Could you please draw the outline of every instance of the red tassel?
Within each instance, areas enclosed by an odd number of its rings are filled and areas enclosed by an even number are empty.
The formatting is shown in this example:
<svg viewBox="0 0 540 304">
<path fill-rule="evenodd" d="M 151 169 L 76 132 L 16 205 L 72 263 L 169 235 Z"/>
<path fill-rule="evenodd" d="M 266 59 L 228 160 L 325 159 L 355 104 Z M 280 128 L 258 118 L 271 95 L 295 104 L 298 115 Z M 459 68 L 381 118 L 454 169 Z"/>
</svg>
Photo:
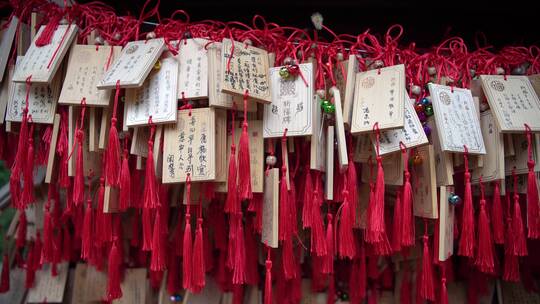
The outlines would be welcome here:
<svg viewBox="0 0 540 304">
<path fill-rule="evenodd" d="M 180 289 L 179 279 L 180 277 L 178 270 L 179 270 L 179 257 L 175 254 L 169 254 L 168 256 L 169 260 L 167 276 L 167 292 L 172 295 L 177 293 Z M 174 252 L 176 246 L 173 241 L 169 245 L 169 252 Z"/>
<path fill-rule="evenodd" d="M 7 253 L 5 253 L 3 259 L 1 276 L 0 277 L 0 293 L 4 293 L 10 290 L 10 265 L 9 258 Z"/>
<path fill-rule="evenodd" d="M 81 258 L 84 260 L 88 260 L 90 257 L 92 248 L 94 244 L 93 241 L 93 218 L 92 201 L 88 198 L 87 205 L 85 211 L 83 223 L 82 237 Z"/>
<path fill-rule="evenodd" d="M 511 282 L 519 282 L 520 280 L 519 261 L 519 257 L 514 254 L 514 236 L 512 232 L 512 220 L 509 215 L 507 219 L 507 229 L 505 246 L 504 259 L 504 263 L 503 280 Z"/>
<path fill-rule="evenodd" d="M 152 227 L 153 223 L 152 220 L 152 216 L 153 210 L 148 208 L 143 208 L 142 213 L 142 221 L 143 239 L 143 243 L 142 250 L 145 251 L 150 251 L 152 248 Z"/>
<path fill-rule="evenodd" d="M 83 203 L 84 199 L 84 176 L 83 153 L 83 142 L 84 132 L 80 129 L 76 130 L 77 150 L 77 154 L 76 161 L 75 174 L 73 188 L 73 201 L 77 207 L 78 206 Z"/>
<path fill-rule="evenodd" d="M 272 263 L 270 255 L 271 254 L 271 250 L 268 246 L 267 251 L 267 256 L 265 264 L 266 271 L 265 276 L 265 280 L 264 299 L 264 304 L 272 304 Z"/>
<path fill-rule="evenodd" d="M 327 304 L 334 304 L 336 299 L 335 292 L 335 278 L 333 272 L 329 277 L 329 284 L 327 294 Z"/>
<path fill-rule="evenodd" d="M 110 301 L 121 298 L 123 296 L 121 288 L 121 276 L 122 258 L 120 252 L 119 245 L 119 241 L 117 236 L 115 236 L 109 255 L 108 270 L 107 298 L 109 302 Z"/>
<path fill-rule="evenodd" d="M 255 286 L 259 284 L 258 259 L 258 241 L 254 232 L 254 221 L 253 217 L 249 217 L 246 222 L 245 236 L 246 258 L 246 284 L 250 285 Z"/>
<path fill-rule="evenodd" d="M 122 163 L 120 178 L 120 186 L 119 201 L 119 205 L 120 211 L 126 211 L 131 205 L 130 199 L 131 191 L 131 180 L 129 166 L 129 157 L 128 150 L 124 148 L 124 155 Z"/>
<path fill-rule="evenodd" d="M 156 218 L 154 224 L 153 234 L 152 241 L 152 246 L 151 261 L 150 270 L 155 271 L 162 271 L 166 269 L 166 255 L 165 240 L 166 234 L 162 231 L 163 225 L 161 218 L 161 210 L 157 209 L 156 212 Z"/>
<path fill-rule="evenodd" d="M 297 273 L 296 272 L 296 261 L 294 256 L 293 247 L 293 242 L 292 238 L 288 238 L 283 241 L 282 250 L 282 254 L 283 274 L 285 279 L 290 280 L 296 278 Z"/>
<path fill-rule="evenodd" d="M 106 180 L 107 184 L 115 187 L 119 185 L 120 166 L 121 162 L 120 157 L 120 146 L 117 128 L 117 122 L 116 113 L 120 91 L 120 81 L 118 80 L 116 84 L 116 91 L 115 95 L 113 111 L 112 115 L 107 148 L 106 153 Z M 149 150 L 149 155 L 151 150 Z"/>
<path fill-rule="evenodd" d="M 322 195 L 321 186 L 322 182 L 320 173 L 317 171 L 315 182 L 315 188 L 313 194 L 312 209 L 311 213 L 312 215 L 312 245 L 313 243 L 312 250 L 316 256 L 321 257 L 326 256 L 327 252 L 327 246 L 325 236 L 323 219 L 322 218 L 320 208 L 322 204 Z"/>
<path fill-rule="evenodd" d="M 441 279 L 441 283 L 440 300 L 440 304 L 448 304 L 448 294 L 446 282 L 446 277 L 443 276 Z"/>
<path fill-rule="evenodd" d="M 305 181 L 304 187 L 303 202 L 302 218 L 303 228 L 307 228 L 312 227 L 312 221 L 313 189 L 310 166 L 306 166 Z"/>
<path fill-rule="evenodd" d="M 386 251 L 386 244 L 388 241 L 385 230 L 384 213 L 384 201 L 385 193 L 384 174 L 382 164 L 382 158 L 377 156 L 378 169 L 374 194 L 374 200 L 368 205 L 367 216 L 368 223 L 365 236 L 368 243 L 375 244 L 380 244 L 382 251 Z"/>
<path fill-rule="evenodd" d="M 431 301 L 435 301 L 435 292 L 434 285 L 433 270 L 431 254 L 429 250 L 429 238 L 426 234 L 423 237 L 423 251 L 422 268 L 420 290 L 420 298 Z"/>
<path fill-rule="evenodd" d="M 279 227 L 278 231 L 279 240 L 282 241 L 292 236 L 292 227 L 291 222 L 290 211 L 291 207 L 289 201 L 289 194 L 287 188 L 287 179 L 286 168 L 284 164 L 281 169 L 280 189 L 279 198 Z"/>
<path fill-rule="evenodd" d="M 44 222 L 43 227 L 43 246 L 40 258 L 40 263 L 42 264 L 52 262 L 53 250 L 53 225 L 51 216 L 49 208 L 50 208 L 50 201 L 48 201 L 45 206 Z"/>
<path fill-rule="evenodd" d="M 338 248 L 339 256 L 343 258 L 346 257 L 352 259 L 356 254 L 356 252 L 353 229 L 355 218 L 350 215 L 355 214 L 356 210 L 353 205 L 351 199 L 351 195 L 347 188 L 349 187 L 345 187 L 343 193 L 343 202 L 341 206 L 341 214 L 339 230 L 339 234 L 340 238 L 338 244 Z"/>
<path fill-rule="evenodd" d="M 401 251 L 402 237 L 403 215 L 401 199 L 401 191 L 398 190 L 396 193 L 396 200 L 394 206 L 393 222 L 392 229 L 393 227 L 392 238 L 392 248 L 395 253 Z"/>
<path fill-rule="evenodd" d="M 189 213 L 189 204 L 188 206 L 188 211 L 185 216 L 185 225 L 183 241 L 183 283 L 182 285 L 184 289 L 190 290 L 193 288 L 192 277 L 192 247 L 193 243 L 192 240 L 191 221 L 191 217 Z"/>
<path fill-rule="evenodd" d="M 514 255 L 519 256 L 524 256 L 528 255 L 525 235 L 522 217 L 521 214 L 521 210 L 519 202 L 519 194 L 514 193 L 514 206 L 512 223 L 513 225 L 512 230 L 514 234 L 514 242 L 513 240 L 514 248 Z"/>
<path fill-rule="evenodd" d="M 153 151 L 154 139 L 155 126 L 152 125 L 151 128 L 150 137 L 148 143 L 148 155 L 146 163 L 145 183 L 144 188 L 144 208 L 154 208 L 158 207 L 160 203 L 157 188 L 156 177 L 155 172 Z M 151 124 L 151 116 L 149 120 Z"/>
<path fill-rule="evenodd" d="M 245 284 L 245 277 L 246 269 L 245 271 L 246 263 L 246 257 L 244 237 L 244 233 L 242 221 L 242 213 L 240 212 L 234 216 L 236 221 L 236 226 L 234 246 L 233 272 L 233 276 L 232 280 L 233 284 Z"/>
<path fill-rule="evenodd" d="M 225 212 L 229 213 L 234 214 L 239 211 L 239 205 L 237 197 L 237 173 L 235 156 L 235 152 L 236 148 L 233 141 L 233 143 L 231 146 L 231 151 L 229 160 L 228 177 L 228 185 L 226 201 L 225 206 Z"/>
<path fill-rule="evenodd" d="M 28 144 L 28 148 L 26 161 L 23 174 L 24 188 L 23 187 L 22 202 L 23 206 L 25 207 L 34 202 L 34 183 L 33 179 L 34 163 L 34 156 L 33 125 L 30 129 Z"/>
<path fill-rule="evenodd" d="M 401 284 L 400 289 L 400 304 L 411 304 L 412 299 L 411 290 L 412 292 L 411 272 L 407 266 L 403 271 L 403 275 Z"/>
<path fill-rule="evenodd" d="M 238 195 L 241 200 L 247 200 L 253 198 L 251 183 L 250 164 L 249 141 L 249 137 L 247 129 L 248 127 L 247 118 L 244 118 L 241 135 L 239 140 L 238 163 Z"/>
<path fill-rule="evenodd" d="M 205 284 L 205 262 L 203 252 L 204 252 L 203 247 L 204 246 L 203 239 L 203 232 L 202 225 L 203 221 L 202 217 L 197 217 L 197 226 L 195 234 L 195 239 L 193 247 L 193 270 L 192 274 L 193 276 L 192 280 L 193 288 L 195 292 L 200 292 L 204 288 Z"/>
<path fill-rule="evenodd" d="M 26 214 L 24 210 L 20 210 L 22 211 L 19 211 L 20 216 L 19 217 L 19 222 L 17 230 L 16 246 L 19 250 L 20 249 L 24 247 L 26 243 L 27 231 L 27 221 Z"/>
<path fill-rule="evenodd" d="M 404 247 L 410 247 L 414 246 L 415 242 L 415 237 L 413 209 L 413 204 L 412 187 L 410 181 L 410 174 L 407 169 L 405 172 L 405 182 L 403 188 L 402 210 L 403 214 L 402 219 L 402 228 L 401 245 Z M 408 162 L 405 162 L 407 167 Z"/>
<path fill-rule="evenodd" d="M 480 176 L 480 187 L 481 191 L 480 208 L 478 223 L 478 250 L 475 261 L 475 265 L 478 267 L 479 271 L 488 274 L 494 274 L 494 265 L 493 246 L 491 237 L 491 233 L 489 225 L 489 221 L 486 209 L 486 202 L 484 196 L 484 186 L 482 182 L 482 178 Z"/>
<path fill-rule="evenodd" d="M 528 145 L 528 160 L 527 164 L 528 168 L 527 191 L 527 208 L 528 230 L 528 237 L 532 239 L 536 239 L 540 238 L 540 213 L 539 206 L 540 202 L 536 179 L 535 172 L 534 173 L 535 162 L 533 158 L 532 143 L 532 135 L 530 127 L 526 124 L 525 125 L 526 134 Z"/>
<path fill-rule="evenodd" d="M 62 259 L 67 262 L 71 262 L 72 260 L 72 249 L 73 251 L 72 244 L 72 238 L 69 227 L 68 228 L 67 222 L 62 229 L 63 235 L 62 255 Z"/>
<path fill-rule="evenodd" d="M 327 254 L 323 262 L 323 267 L 322 272 L 325 274 L 334 274 L 334 235 L 332 221 L 333 221 L 333 217 L 331 213 L 327 213 L 327 221 L 326 240 Z"/>
<path fill-rule="evenodd" d="M 34 265 L 35 258 L 33 257 L 37 254 L 36 251 L 36 244 L 31 244 L 29 248 L 26 264 L 25 288 L 28 289 L 32 288 L 34 284 L 35 280 L 36 265 Z"/>
<path fill-rule="evenodd" d="M 501 200 L 500 196 L 499 181 L 495 182 L 494 181 L 493 204 L 491 212 L 492 217 L 491 221 L 493 230 L 494 244 L 504 244 L 504 231 L 503 212 Z"/>
<path fill-rule="evenodd" d="M 35 45 L 38 47 L 42 47 L 51 43 L 53 37 L 55 32 L 57 29 L 60 22 L 63 17 L 63 14 L 53 14 L 51 18 L 40 35 L 35 41 Z"/>
<path fill-rule="evenodd" d="M 464 175 L 465 183 L 465 187 L 463 207 L 462 216 L 461 236 L 459 242 L 459 249 L 458 254 L 465 257 L 474 258 L 474 240 L 475 236 L 474 213 L 472 201 L 472 193 L 471 188 L 470 175 L 468 163 L 468 151 L 465 145 L 464 161 L 465 165 L 465 171 Z"/>
</svg>

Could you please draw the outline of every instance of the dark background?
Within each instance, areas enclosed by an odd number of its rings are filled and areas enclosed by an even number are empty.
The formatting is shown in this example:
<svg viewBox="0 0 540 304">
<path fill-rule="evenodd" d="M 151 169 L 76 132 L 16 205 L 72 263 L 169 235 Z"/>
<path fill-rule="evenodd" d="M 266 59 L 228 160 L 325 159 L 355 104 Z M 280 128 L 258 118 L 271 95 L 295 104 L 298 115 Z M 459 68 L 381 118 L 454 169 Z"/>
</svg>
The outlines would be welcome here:
<svg viewBox="0 0 540 304">
<path fill-rule="evenodd" d="M 504 2 L 480 0 L 427 1 L 423 0 L 299 0 L 295 1 L 279 0 L 193 0 L 189 1 L 161 0 L 160 11 L 162 18 L 170 16 L 174 10 L 182 9 L 189 13 L 192 21 L 211 19 L 222 21 L 239 21 L 250 25 L 252 17 L 256 14 L 264 15 L 268 22 L 274 22 L 280 25 L 288 25 L 304 28 L 312 28 L 310 17 L 313 12 L 320 12 L 324 17 L 324 24 L 338 33 L 358 34 L 370 28 L 372 33 L 384 34 L 389 26 L 396 23 L 402 24 L 405 30 L 402 40 L 403 46 L 415 41 L 420 48 L 426 48 L 442 42 L 445 38 L 457 35 L 465 39 L 470 49 L 474 49 L 477 41 L 483 46 L 487 44 L 499 48 L 506 45 L 540 45 L 540 26 L 538 8 L 540 1 L 514 0 Z M 122 14 L 130 14 L 138 17 L 145 0 L 115 0 L 106 2 Z M 152 1 L 151 6 L 155 5 L 156 1 Z"/>
</svg>

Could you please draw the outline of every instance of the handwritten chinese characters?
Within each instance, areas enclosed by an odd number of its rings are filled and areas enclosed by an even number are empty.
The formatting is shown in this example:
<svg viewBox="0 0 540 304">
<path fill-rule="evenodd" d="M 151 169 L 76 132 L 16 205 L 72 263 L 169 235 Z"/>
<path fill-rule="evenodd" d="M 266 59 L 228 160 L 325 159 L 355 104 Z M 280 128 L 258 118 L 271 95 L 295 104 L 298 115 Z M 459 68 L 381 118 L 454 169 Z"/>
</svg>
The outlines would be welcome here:
<svg viewBox="0 0 540 304">
<path fill-rule="evenodd" d="M 185 39 L 178 42 L 179 49 L 178 54 L 175 58 L 177 59 L 179 68 L 178 85 L 178 97 L 182 99 L 182 94 L 187 99 L 195 99 L 208 98 L 208 52 L 205 48 L 209 40 L 198 38 L 193 39 Z"/>
<path fill-rule="evenodd" d="M 111 90 L 97 90 L 97 82 L 103 77 L 107 67 L 113 63 L 115 58 L 117 58 L 121 50 L 121 47 L 112 47 L 113 51 L 111 55 L 111 46 L 103 46 L 99 47 L 88 45 L 75 45 L 71 48 L 66 76 L 62 88 L 59 100 L 60 104 L 80 105 L 84 97 L 88 106 L 100 106 L 104 107 L 109 105 L 111 94 Z"/>
<path fill-rule="evenodd" d="M 404 65 L 397 65 L 384 68 L 358 73 L 356 75 L 356 84 L 354 92 L 354 104 L 351 125 L 351 133 L 360 133 L 371 132 L 375 123 L 378 123 L 379 129 L 383 130 L 388 129 L 402 128 L 404 124 L 405 76 Z"/>
<path fill-rule="evenodd" d="M 524 124 L 528 124 L 532 131 L 536 132 L 540 131 L 540 101 L 533 88 L 527 76 L 480 75 L 482 86 L 487 98 L 489 104 L 495 116 L 501 132 L 514 133 L 521 133 L 525 131 Z"/>
<path fill-rule="evenodd" d="M 466 89 L 456 88 L 430 83 L 429 88 L 432 100 L 436 123 L 442 151 L 457 152 L 464 152 L 464 146 L 466 145 L 469 153 L 474 154 L 484 154 L 486 153 L 478 116 L 474 101 L 470 90 Z"/>
<path fill-rule="evenodd" d="M 214 180 L 215 176 L 215 114 L 213 108 L 199 108 L 201 109 L 183 110 L 178 111 L 178 120 L 176 125 L 166 125 L 164 137 L 163 158 L 163 183 L 184 183 L 189 172 L 192 181 L 205 181 Z"/>
<path fill-rule="evenodd" d="M 428 140 L 420 121 L 408 97 L 406 97 L 405 106 L 405 123 L 403 129 L 389 130 L 381 132 L 380 141 L 380 154 L 383 155 L 389 153 L 395 152 L 400 150 L 400 142 L 403 142 L 406 148 L 410 148 L 422 145 L 427 144 Z"/>
<path fill-rule="evenodd" d="M 132 41 L 127 43 L 119 57 L 108 71 L 104 75 L 98 85 L 98 89 L 108 89 L 115 88 L 118 80 L 121 87 L 140 87 L 147 76 L 160 56 L 164 49 L 164 38 L 154 39 L 142 41 Z"/>
<path fill-rule="evenodd" d="M 13 80 L 15 82 L 25 82 L 30 75 L 32 83 L 50 83 L 59 67 L 63 58 L 76 35 L 77 29 L 76 25 L 59 25 L 54 33 L 50 43 L 40 47 L 36 46 L 35 42 L 44 30 L 45 26 L 41 27 L 32 43 L 21 61 L 17 63 Z"/>
<path fill-rule="evenodd" d="M 138 88 L 126 89 L 126 125 L 131 126 L 144 125 L 148 124 L 149 116 L 152 116 L 152 123 L 167 123 L 176 121 L 177 107 L 178 62 L 174 59 L 170 57 L 161 60 L 161 67 L 150 74 L 142 86 Z"/>
<path fill-rule="evenodd" d="M 279 74 L 280 67 L 271 68 L 269 73 L 272 89 L 272 103 L 264 106 L 264 118 L 263 133 L 265 138 L 273 138 L 282 136 L 285 128 L 287 128 L 287 136 L 304 136 L 312 134 L 312 120 L 313 86 L 312 82 L 313 76 L 313 67 L 311 63 L 299 64 L 299 66 L 303 77 L 299 76 L 295 78 L 282 78 Z M 305 78 L 307 85 L 304 81 Z"/>
<path fill-rule="evenodd" d="M 268 77 L 269 62 L 268 55 L 266 51 L 246 44 L 228 39 L 223 39 L 222 46 L 222 69 L 221 86 L 223 92 L 240 95 L 244 95 L 245 91 L 248 90 L 250 97 L 259 102 L 268 103 L 272 100 L 269 85 L 269 75 Z"/>
<path fill-rule="evenodd" d="M 54 78 L 51 84 L 43 83 L 33 83 L 29 86 L 28 105 L 28 115 L 32 116 L 33 123 L 53 124 L 54 116 L 58 99 L 60 82 L 58 76 Z M 22 122 L 23 112 L 26 106 L 26 101 L 27 85 L 24 83 L 19 83 L 11 82 L 10 95 L 6 115 L 6 121 Z"/>
</svg>

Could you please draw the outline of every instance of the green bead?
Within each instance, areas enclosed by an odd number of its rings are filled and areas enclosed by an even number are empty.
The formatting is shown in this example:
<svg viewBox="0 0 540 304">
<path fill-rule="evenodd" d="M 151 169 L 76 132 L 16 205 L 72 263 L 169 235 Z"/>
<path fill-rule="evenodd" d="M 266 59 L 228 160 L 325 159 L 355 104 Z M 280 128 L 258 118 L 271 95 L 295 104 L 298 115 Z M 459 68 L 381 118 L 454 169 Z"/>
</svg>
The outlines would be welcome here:
<svg viewBox="0 0 540 304">
<path fill-rule="evenodd" d="M 331 104 L 329 100 L 322 100 L 321 103 L 321 107 L 323 110 L 330 104 Z"/>
<path fill-rule="evenodd" d="M 290 75 L 290 74 L 287 68 L 286 67 L 282 67 L 279 71 L 279 75 L 283 78 L 285 79 L 289 77 Z"/>
<path fill-rule="evenodd" d="M 325 107 L 323 109 L 325 113 L 331 114 L 335 113 L 335 105 L 331 103 L 329 104 Z"/>
<path fill-rule="evenodd" d="M 429 105 L 425 106 L 425 107 L 424 111 L 427 116 L 432 116 L 434 114 L 432 105 Z"/>
</svg>

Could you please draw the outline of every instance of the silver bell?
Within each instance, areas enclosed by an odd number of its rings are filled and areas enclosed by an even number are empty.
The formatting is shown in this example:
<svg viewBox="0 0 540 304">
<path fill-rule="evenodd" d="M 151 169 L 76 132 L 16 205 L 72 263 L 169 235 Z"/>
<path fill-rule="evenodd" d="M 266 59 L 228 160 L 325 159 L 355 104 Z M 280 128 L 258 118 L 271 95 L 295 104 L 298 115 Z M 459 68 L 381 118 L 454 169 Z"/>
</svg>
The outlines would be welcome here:
<svg viewBox="0 0 540 304">
<path fill-rule="evenodd" d="M 277 163 L 277 159 L 274 155 L 270 155 L 266 157 L 266 164 L 269 166 L 273 166 Z"/>
</svg>

